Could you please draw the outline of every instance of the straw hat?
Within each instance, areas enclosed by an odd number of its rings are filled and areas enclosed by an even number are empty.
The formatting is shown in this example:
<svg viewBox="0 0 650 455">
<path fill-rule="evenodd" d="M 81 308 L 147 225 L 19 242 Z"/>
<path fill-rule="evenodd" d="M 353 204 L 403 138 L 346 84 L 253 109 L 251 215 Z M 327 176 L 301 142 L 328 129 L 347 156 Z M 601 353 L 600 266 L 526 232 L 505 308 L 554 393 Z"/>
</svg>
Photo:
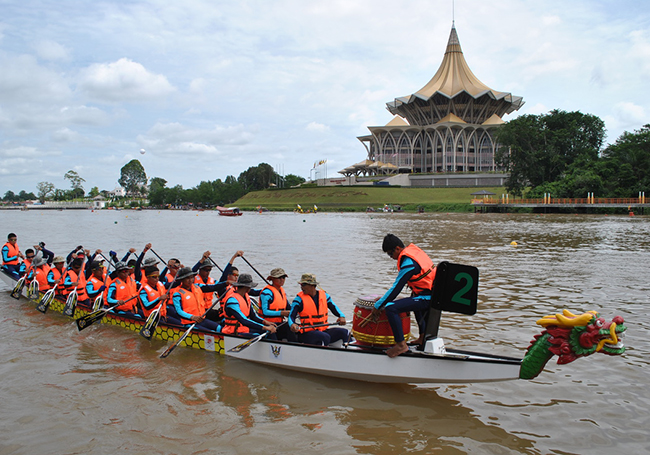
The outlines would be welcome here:
<svg viewBox="0 0 650 455">
<path fill-rule="evenodd" d="M 316 276 L 313 274 L 303 274 L 298 282 L 298 284 L 305 284 L 317 286 L 319 284 L 316 279 Z"/>
</svg>

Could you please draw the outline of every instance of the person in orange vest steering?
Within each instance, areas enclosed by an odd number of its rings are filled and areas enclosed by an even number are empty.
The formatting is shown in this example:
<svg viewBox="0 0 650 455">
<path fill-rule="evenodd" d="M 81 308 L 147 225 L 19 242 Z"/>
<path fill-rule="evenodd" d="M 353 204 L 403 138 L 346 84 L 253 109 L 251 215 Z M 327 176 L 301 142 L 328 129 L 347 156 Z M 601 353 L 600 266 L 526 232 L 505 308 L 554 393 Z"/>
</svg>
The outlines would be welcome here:
<svg viewBox="0 0 650 455">
<path fill-rule="evenodd" d="M 286 320 L 290 313 L 290 306 L 288 303 L 286 293 L 283 287 L 288 274 L 281 268 L 274 268 L 266 279 L 271 283 L 262 289 L 259 297 L 260 303 L 260 307 L 258 314 L 264 319 L 277 325 L 277 338 L 281 340 L 285 339 L 293 342 L 297 341 L 297 337 L 287 324 L 280 325 Z"/>
<path fill-rule="evenodd" d="M 20 278 L 19 272 L 20 264 L 20 259 L 24 259 L 24 255 L 20 251 L 17 245 L 17 237 L 15 233 L 8 233 L 7 241 L 3 246 L 1 250 L 2 254 L 3 268 L 8 274 L 16 279 Z"/>
<path fill-rule="evenodd" d="M 298 282 L 302 290 L 292 301 L 290 314 L 288 320 L 292 331 L 298 334 L 298 341 L 305 344 L 322 345 L 326 346 L 339 340 L 346 340 L 349 336 L 348 330 L 341 327 L 324 327 L 328 322 L 328 309 L 337 317 L 336 324 L 342 325 L 346 324 L 345 316 L 332 300 L 329 294 L 322 290 L 317 289 L 318 283 L 314 274 L 303 274 Z M 300 325 L 296 321 L 299 315 Z"/>
<path fill-rule="evenodd" d="M 423 336 L 425 314 L 430 305 L 431 293 L 436 272 L 436 268 L 427 254 L 414 244 L 410 244 L 406 247 L 398 237 L 392 234 L 388 234 L 384 237 L 382 248 L 391 258 L 397 261 L 398 274 L 391 288 L 375 303 L 372 315 L 377 318 L 381 311 L 385 311 L 386 316 L 391 327 L 396 344 L 387 350 L 388 357 L 395 357 L 410 350 L 404 337 L 400 313 L 414 311 L 420 330 L 420 337 Z M 403 288 L 408 285 L 412 291 L 411 297 L 395 300 Z"/>
</svg>

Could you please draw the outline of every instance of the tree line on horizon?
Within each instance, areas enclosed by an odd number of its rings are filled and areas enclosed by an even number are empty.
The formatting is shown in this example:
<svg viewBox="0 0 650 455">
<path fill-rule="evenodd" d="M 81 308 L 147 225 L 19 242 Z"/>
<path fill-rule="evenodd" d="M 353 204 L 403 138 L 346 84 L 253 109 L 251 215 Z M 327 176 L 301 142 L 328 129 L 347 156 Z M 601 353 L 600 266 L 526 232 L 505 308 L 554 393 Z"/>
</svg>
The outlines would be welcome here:
<svg viewBox="0 0 650 455">
<path fill-rule="evenodd" d="M 150 205 L 162 207 L 168 205 L 176 206 L 190 204 L 198 206 L 211 206 L 232 203 L 250 191 L 262 190 L 271 187 L 289 187 L 299 185 L 306 180 L 292 173 L 285 176 L 278 175 L 270 164 L 264 163 L 250 167 L 236 178 L 230 174 L 225 180 L 202 181 L 196 186 L 185 190 L 180 184 L 168 188 L 166 179 L 159 177 L 154 177 L 149 180 L 143 167 L 139 160 L 133 159 L 121 168 L 118 183 L 125 189 L 127 196 L 137 198 L 148 197 Z M 70 170 L 64 175 L 64 179 L 70 181 L 71 189 L 57 189 L 51 182 L 38 182 L 36 196 L 33 192 L 27 193 L 24 189 L 17 194 L 8 190 L 2 200 L 9 203 L 15 203 L 38 199 L 42 203 L 46 200 L 65 201 L 101 195 L 107 199 L 111 198 L 110 192 L 93 187 L 86 195 L 82 184 L 86 182 L 76 171 Z"/>
<path fill-rule="evenodd" d="M 546 194 L 560 198 L 586 198 L 588 193 L 593 193 L 595 197 L 618 198 L 629 198 L 638 197 L 639 192 L 650 192 L 650 123 L 631 133 L 625 131 L 614 143 L 602 148 L 606 135 L 605 124 L 599 117 L 577 111 L 571 112 L 554 110 L 546 114 L 521 116 L 506 123 L 497 130 L 496 139 L 500 146 L 495 157 L 497 164 L 510 174 L 505 183 L 507 191 L 518 196 L 524 195 L 529 198 L 541 198 Z"/>
</svg>

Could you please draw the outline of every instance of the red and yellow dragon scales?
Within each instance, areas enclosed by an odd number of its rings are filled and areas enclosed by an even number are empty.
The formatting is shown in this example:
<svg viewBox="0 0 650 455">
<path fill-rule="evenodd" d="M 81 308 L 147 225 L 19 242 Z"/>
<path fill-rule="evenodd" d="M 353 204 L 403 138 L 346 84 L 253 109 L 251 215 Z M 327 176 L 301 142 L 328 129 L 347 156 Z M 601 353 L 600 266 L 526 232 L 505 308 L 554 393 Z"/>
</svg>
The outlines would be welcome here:
<svg viewBox="0 0 650 455">
<path fill-rule="evenodd" d="M 521 365 L 520 374 L 520 379 L 534 379 L 541 371 L 554 354 L 558 356 L 557 364 L 567 364 L 581 357 L 588 356 L 595 352 L 599 352 L 610 355 L 620 355 L 625 351 L 625 347 L 621 340 L 626 328 L 624 324 L 624 319 L 620 316 L 615 316 L 609 323 L 595 311 L 589 311 L 581 315 L 575 315 L 564 309 L 562 314 L 545 316 L 536 322 L 545 329 L 541 334 L 536 335 L 528 348 Z"/>
</svg>

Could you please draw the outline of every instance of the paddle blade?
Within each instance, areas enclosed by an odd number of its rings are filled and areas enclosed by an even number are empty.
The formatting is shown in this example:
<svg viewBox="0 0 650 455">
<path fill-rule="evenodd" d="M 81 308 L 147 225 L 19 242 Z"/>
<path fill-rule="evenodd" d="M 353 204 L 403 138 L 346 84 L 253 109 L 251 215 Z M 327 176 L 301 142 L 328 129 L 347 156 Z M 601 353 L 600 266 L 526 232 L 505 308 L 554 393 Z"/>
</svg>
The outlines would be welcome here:
<svg viewBox="0 0 650 455">
<path fill-rule="evenodd" d="M 165 358 L 170 355 L 171 352 L 188 336 L 194 327 L 195 327 L 196 323 L 193 323 L 188 329 L 178 340 L 164 351 L 160 356 L 160 358 Z"/>
<path fill-rule="evenodd" d="M 101 320 L 106 314 L 108 310 L 103 310 L 103 309 L 91 313 L 79 318 L 75 321 L 79 331 L 83 330 L 96 322 Z"/>
<path fill-rule="evenodd" d="M 39 286 L 38 282 L 35 280 L 30 283 L 30 285 L 28 289 L 28 298 L 32 300 L 34 300 L 38 297 L 39 293 Z"/>
<path fill-rule="evenodd" d="M 66 301 L 66 303 L 64 307 L 63 314 L 70 317 L 73 317 L 77 302 L 77 293 L 73 291 L 68 297 Z"/>
<path fill-rule="evenodd" d="M 99 310 L 103 305 L 103 296 L 101 293 L 95 300 L 92 308 L 93 312 Z"/>
<path fill-rule="evenodd" d="M 37 305 L 36 309 L 45 314 L 49 306 L 52 302 L 54 298 L 54 289 L 50 289 L 52 290 L 47 291 L 41 299 L 40 303 Z"/>
<path fill-rule="evenodd" d="M 21 295 L 23 287 L 24 287 L 25 283 L 25 277 L 23 277 L 18 280 L 11 293 L 11 297 L 15 299 L 19 299 Z"/>
<path fill-rule="evenodd" d="M 150 340 L 157 326 L 160 317 L 160 313 L 159 309 L 155 309 L 150 315 L 140 332 L 140 335 L 144 337 L 149 340 Z"/>
<path fill-rule="evenodd" d="M 262 334 L 254 338 L 252 338 L 228 350 L 228 352 L 233 352 L 235 353 L 240 352 L 245 349 L 256 343 L 266 336 L 267 332 Z"/>
</svg>

